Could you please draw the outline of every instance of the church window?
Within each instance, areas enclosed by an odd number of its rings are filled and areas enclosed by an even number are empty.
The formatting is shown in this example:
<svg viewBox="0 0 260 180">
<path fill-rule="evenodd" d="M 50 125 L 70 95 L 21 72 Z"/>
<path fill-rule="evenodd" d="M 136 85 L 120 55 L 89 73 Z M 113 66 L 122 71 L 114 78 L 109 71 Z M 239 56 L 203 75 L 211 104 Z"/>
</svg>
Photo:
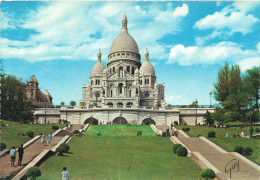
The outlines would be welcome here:
<svg viewBox="0 0 260 180">
<path fill-rule="evenodd" d="M 152 80 L 152 87 L 154 84 L 154 80 Z"/>
<path fill-rule="evenodd" d="M 111 89 L 110 93 L 110 97 L 113 97 L 113 91 Z"/>
<path fill-rule="evenodd" d="M 149 84 L 149 79 L 145 79 L 145 84 Z"/>
<path fill-rule="evenodd" d="M 127 53 L 127 56 L 130 56 L 130 53 Z"/>
<path fill-rule="evenodd" d="M 132 67 L 132 70 L 131 74 L 134 75 L 134 69 L 135 71 L 134 67 Z"/>
<path fill-rule="evenodd" d="M 121 82 L 119 85 L 119 94 L 122 94 L 123 86 L 123 84 Z"/>
<path fill-rule="evenodd" d="M 142 80 L 140 80 L 140 84 L 142 85 Z"/>
<path fill-rule="evenodd" d="M 133 55 L 132 53 L 132 57 L 135 57 L 134 53 Z"/>
<path fill-rule="evenodd" d="M 115 67 L 113 67 L 113 74 L 115 71 Z"/>
<path fill-rule="evenodd" d="M 91 85 L 93 85 L 93 79 L 91 82 Z"/>
<path fill-rule="evenodd" d="M 129 90 L 129 97 L 131 97 L 131 90 Z"/>
<path fill-rule="evenodd" d="M 95 84 L 97 85 L 97 79 Z"/>
<path fill-rule="evenodd" d="M 120 53 L 118 53 L 117 56 L 120 56 Z"/>
<path fill-rule="evenodd" d="M 110 69 L 110 75 L 111 73 L 111 67 Z"/>
<path fill-rule="evenodd" d="M 125 55 L 125 53 L 122 53 L 122 55 Z"/>
<path fill-rule="evenodd" d="M 127 72 L 130 72 L 130 66 L 127 66 Z"/>
<path fill-rule="evenodd" d="M 112 56 L 115 57 L 115 54 Z"/>
</svg>

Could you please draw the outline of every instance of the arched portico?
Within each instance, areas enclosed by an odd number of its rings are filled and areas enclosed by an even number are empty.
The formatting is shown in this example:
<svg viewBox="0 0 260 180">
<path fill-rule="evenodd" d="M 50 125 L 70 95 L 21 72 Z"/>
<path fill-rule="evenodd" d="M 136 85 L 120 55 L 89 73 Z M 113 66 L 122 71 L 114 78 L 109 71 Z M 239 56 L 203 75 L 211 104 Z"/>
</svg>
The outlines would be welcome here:
<svg viewBox="0 0 260 180">
<path fill-rule="evenodd" d="M 123 117 L 117 117 L 113 120 L 113 124 L 120 124 L 118 125 L 128 124 L 127 120 Z"/>
<path fill-rule="evenodd" d="M 151 125 L 152 124 L 156 125 L 155 121 L 154 120 L 150 118 L 147 118 L 145 119 L 141 122 L 145 125 Z"/>
<path fill-rule="evenodd" d="M 84 124 L 97 125 L 98 124 L 98 120 L 92 117 L 88 118 L 84 121 Z"/>
</svg>

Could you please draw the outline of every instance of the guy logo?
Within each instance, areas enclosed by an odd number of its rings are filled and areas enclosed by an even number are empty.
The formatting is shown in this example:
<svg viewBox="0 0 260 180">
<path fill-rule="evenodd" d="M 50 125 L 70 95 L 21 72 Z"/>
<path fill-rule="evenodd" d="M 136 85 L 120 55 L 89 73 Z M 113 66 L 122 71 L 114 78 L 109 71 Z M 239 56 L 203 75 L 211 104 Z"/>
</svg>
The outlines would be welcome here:
<svg viewBox="0 0 260 180">
<path fill-rule="evenodd" d="M 239 160 L 235 159 L 231 159 L 233 160 L 229 161 L 225 167 L 225 171 L 226 173 L 230 173 L 230 177 L 231 179 L 231 174 L 232 170 L 236 169 L 236 167 L 238 172 L 239 170 Z"/>
</svg>

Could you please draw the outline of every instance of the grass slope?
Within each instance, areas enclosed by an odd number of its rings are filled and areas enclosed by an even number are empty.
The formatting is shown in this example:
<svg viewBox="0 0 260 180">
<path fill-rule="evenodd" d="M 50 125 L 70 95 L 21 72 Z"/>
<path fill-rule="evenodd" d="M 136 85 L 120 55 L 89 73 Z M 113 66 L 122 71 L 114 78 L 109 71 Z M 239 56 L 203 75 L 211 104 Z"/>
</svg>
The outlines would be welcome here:
<svg viewBox="0 0 260 180">
<path fill-rule="evenodd" d="M 5 143 L 8 149 L 9 149 L 13 146 L 17 147 L 21 145 L 20 144 L 24 143 L 31 139 L 27 136 L 17 136 L 18 132 L 23 133 L 25 133 L 29 131 L 33 131 L 35 136 L 39 134 L 44 132 L 46 133 L 53 132 L 57 131 L 52 129 L 52 126 L 55 125 L 60 126 L 58 127 L 62 128 L 66 126 L 63 124 L 36 124 L 38 125 L 23 124 L 19 123 L 17 126 L 15 122 L 3 120 L 2 119 L 3 124 L 9 123 L 8 124 L 9 126 L 2 127 L 1 132 L 2 130 L 2 135 L 1 142 Z"/>
<path fill-rule="evenodd" d="M 205 136 L 203 137 L 207 137 L 208 132 L 212 130 L 216 132 L 216 138 L 207 138 L 227 151 L 229 152 L 233 152 L 234 148 L 236 145 L 240 145 L 244 147 L 244 148 L 248 146 L 252 148 L 253 148 L 254 153 L 250 156 L 244 156 L 247 158 L 259 165 L 260 165 L 260 161 L 259 157 L 260 151 L 260 141 L 259 139 L 239 138 L 234 138 L 233 135 L 239 133 L 240 131 L 240 127 L 231 127 L 226 129 L 222 128 L 205 127 L 201 126 L 191 126 L 179 125 L 174 127 L 178 128 L 176 129 L 181 129 L 184 127 L 190 127 L 190 131 L 188 132 L 184 132 L 186 133 L 191 137 L 197 137 L 199 134 Z M 245 135 L 249 135 L 249 127 L 245 127 Z M 226 138 L 225 139 L 225 135 L 227 131 L 230 137 Z M 221 133 L 222 138 L 218 138 L 218 137 Z M 254 130 L 256 127 L 260 127 L 260 126 L 253 126 Z M 254 132 L 254 134 L 256 133 L 258 132 Z"/>
<path fill-rule="evenodd" d="M 198 179 L 198 176 L 201 170 L 192 160 L 186 157 L 178 157 L 172 153 L 172 142 L 167 138 L 163 138 L 155 134 L 149 126 L 119 125 L 101 125 L 97 126 L 91 126 L 84 136 L 80 137 L 73 137 L 69 143 L 71 148 L 70 152 L 64 156 L 55 156 L 51 158 L 41 167 L 42 175 L 41 179 L 60 179 L 63 165 L 67 167 L 71 175 L 71 179 L 150 179 L 179 179 L 183 178 L 188 179 Z M 137 138 L 136 134 L 139 129 L 143 131 L 143 136 Z M 95 133 L 99 130 L 101 132 L 101 136 L 97 137 Z"/>
</svg>

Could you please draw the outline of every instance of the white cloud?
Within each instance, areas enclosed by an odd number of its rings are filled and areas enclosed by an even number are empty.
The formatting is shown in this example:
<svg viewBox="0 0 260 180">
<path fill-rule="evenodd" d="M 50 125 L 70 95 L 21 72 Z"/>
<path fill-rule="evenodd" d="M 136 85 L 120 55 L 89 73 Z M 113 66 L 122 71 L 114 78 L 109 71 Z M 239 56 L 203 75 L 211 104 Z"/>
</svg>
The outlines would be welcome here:
<svg viewBox="0 0 260 180">
<path fill-rule="evenodd" d="M 240 61 L 238 63 L 241 69 L 242 72 L 243 70 L 243 72 L 247 70 L 248 69 L 252 68 L 254 66 L 260 66 L 260 56 L 258 57 L 251 57 L 243 59 Z"/>
<path fill-rule="evenodd" d="M 172 48 L 170 54 L 169 58 L 168 63 L 178 63 L 181 65 L 207 64 L 221 64 L 226 61 L 232 63 L 237 63 L 243 65 L 243 69 L 241 70 L 244 70 L 254 65 L 259 65 L 260 60 L 259 62 L 260 55 L 258 51 L 256 50 L 242 50 L 241 46 L 237 44 L 232 42 L 223 41 L 216 44 L 209 46 L 204 47 L 202 46 L 191 46 L 185 47 L 184 45 L 180 44 L 177 45 Z M 248 63 L 248 66 L 244 66 L 247 63 Z"/>
<path fill-rule="evenodd" d="M 173 95 L 167 96 L 166 94 L 166 102 L 172 104 L 176 104 L 176 102 L 179 102 L 182 96 L 181 95 L 171 96 Z"/>
<path fill-rule="evenodd" d="M 188 13 L 188 6 L 185 4 L 175 9 L 169 5 L 165 11 L 161 11 L 161 7 L 152 2 L 148 9 L 142 9 L 141 7 L 129 2 L 120 3 L 106 2 L 108 3 L 82 2 L 53 2 L 37 8 L 37 10 L 28 12 L 24 17 L 22 21 L 19 21 L 17 28 L 29 29 L 33 30 L 37 33 L 30 36 L 24 41 L 11 40 L 2 38 L 1 46 L 3 58 L 20 58 L 32 62 L 47 60 L 71 59 L 72 60 L 82 59 L 91 60 L 96 60 L 96 53 L 100 47 L 103 55 L 103 61 L 106 61 L 112 43 L 121 30 L 121 19 L 125 10 L 128 20 L 129 33 L 136 39 L 141 54 L 147 46 L 150 50 L 150 59 L 154 59 L 158 60 L 167 59 L 169 54 L 166 51 L 166 47 L 157 42 L 167 34 L 176 32 L 180 30 L 181 17 Z M 171 18 L 162 19 L 158 18 L 158 12 L 172 15 Z M 175 11 L 176 17 L 172 16 Z"/>
</svg>

